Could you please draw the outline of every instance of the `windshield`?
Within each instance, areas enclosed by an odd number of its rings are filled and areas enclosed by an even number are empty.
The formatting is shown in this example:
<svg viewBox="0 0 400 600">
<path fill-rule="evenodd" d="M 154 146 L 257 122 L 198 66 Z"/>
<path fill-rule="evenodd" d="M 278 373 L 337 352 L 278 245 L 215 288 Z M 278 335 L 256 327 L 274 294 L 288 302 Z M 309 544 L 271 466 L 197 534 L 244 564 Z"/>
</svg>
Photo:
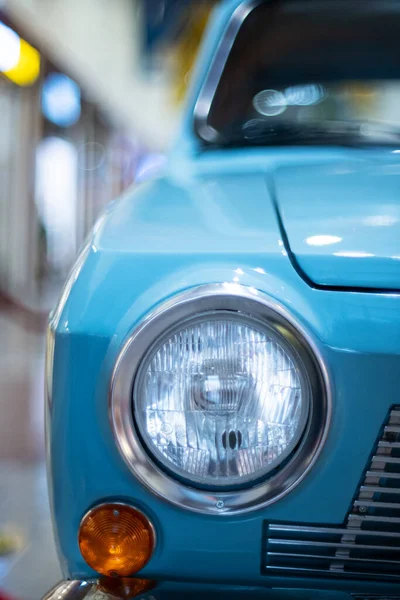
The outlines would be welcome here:
<svg viewBox="0 0 400 600">
<path fill-rule="evenodd" d="M 375 144 L 380 143 L 399 144 L 400 138 L 400 0 L 269 0 L 258 5 L 242 23 L 220 77 L 206 119 L 198 119 L 196 124 L 197 132 L 207 144 L 226 145 L 352 143 Z"/>
</svg>

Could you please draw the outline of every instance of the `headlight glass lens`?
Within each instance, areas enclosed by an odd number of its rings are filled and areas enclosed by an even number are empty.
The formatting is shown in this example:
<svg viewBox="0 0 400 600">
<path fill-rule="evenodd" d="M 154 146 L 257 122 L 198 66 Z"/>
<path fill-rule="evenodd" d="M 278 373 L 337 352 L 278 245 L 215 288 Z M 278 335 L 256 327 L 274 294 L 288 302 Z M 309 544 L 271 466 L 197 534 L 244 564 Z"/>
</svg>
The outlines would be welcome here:
<svg viewBox="0 0 400 600">
<path fill-rule="evenodd" d="M 307 377 L 295 351 L 275 329 L 249 317 L 221 311 L 190 320 L 165 335 L 146 355 L 137 376 L 134 387 L 134 417 L 143 441 L 148 450 L 162 466 L 190 483 L 213 487 L 230 487 L 248 483 L 266 475 L 278 467 L 293 453 L 300 441 L 307 425 L 310 401 Z"/>
</svg>

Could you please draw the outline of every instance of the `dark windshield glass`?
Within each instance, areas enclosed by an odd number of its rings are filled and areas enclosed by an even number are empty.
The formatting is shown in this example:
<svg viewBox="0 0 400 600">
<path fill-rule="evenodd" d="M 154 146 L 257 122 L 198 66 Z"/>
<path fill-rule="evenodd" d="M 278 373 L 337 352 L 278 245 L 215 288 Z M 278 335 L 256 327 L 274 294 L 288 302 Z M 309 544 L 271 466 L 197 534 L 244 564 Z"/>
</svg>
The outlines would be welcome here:
<svg viewBox="0 0 400 600">
<path fill-rule="evenodd" d="M 400 0 L 271 0 L 262 3 L 253 10 L 242 24 L 228 58 L 213 99 L 206 123 L 197 122 L 197 131 L 208 143 L 227 144 L 258 144 L 355 142 L 372 143 L 383 142 L 398 143 L 400 130 Z"/>
</svg>

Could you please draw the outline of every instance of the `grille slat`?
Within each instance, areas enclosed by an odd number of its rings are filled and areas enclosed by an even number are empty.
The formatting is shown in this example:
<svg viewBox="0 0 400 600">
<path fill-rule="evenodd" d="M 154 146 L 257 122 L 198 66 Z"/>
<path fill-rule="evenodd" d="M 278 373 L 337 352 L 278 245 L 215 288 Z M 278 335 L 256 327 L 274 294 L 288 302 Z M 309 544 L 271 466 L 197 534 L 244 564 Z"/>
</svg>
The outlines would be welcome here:
<svg viewBox="0 0 400 600">
<path fill-rule="evenodd" d="M 383 502 L 363 500 L 357 500 L 354 504 L 355 509 L 356 508 L 362 507 L 369 508 L 383 508 L 387 509 L 400 510 L 400 504 L 396 503 L 388 502 Z"/>
<path fill-rule="evenodd" d="M 267 570 L 271 575 L 271 571 L 278 572 L 281 576 L 283 572 L 287 574 L 312 575 L 333 577 L 336 575 L 343 575 L 349 577 L 349 575 L 354 579 L 371 579 L 371 572 L 354 571 L 348 572 L 325 568 L 299 567 L 293 567 L 279 566 L 272 567 L 267 565 Z M 375 573 L 375 575 L 379 576 L 380 580 L 393 581 L 400 581 L 400 575 L 395 574 Z"/>
<path fill-rule="evenodd" d="M 386 472 L 381 470 L 377 470 L 373 471 L 371 470 L 366 472 L 366 477 L 370 477 L 392 479 L 400 479 L 400 471 L 399 473 L 393 472 Z"/>
<path fill-rule="evenodd" d="M 399 449 L 400 447 L 400 442 L 396 442 L 380 441 L 378 445 L 378 448 L 382 448 Z"/>
<path fill-rule="evenodd" d="M 395 458 L 385 455 L 381 454 L 383 455 L 375 455 L 372 460 L 373 464 L 375 462 L 384 463 L 395 464 L 400 465 L 400 458 L 396 457 Z"/>
<path fill-rule="evenodd" d="M 381 581 L 400 581 L 400 406 L 393 408 L 384 426 L 382 437 L 378 440 L 363 480 L 360 485 L 351 510 L 343 526 L 325 526 L 290 524 L 270 524 L 267 528 L 264 573 L 270 575 L 307 576 L 327 576 L 332 578 L 373 579 Z"/>
<path fill-rule="evenodd" d="M 359 544 L 343 542 L 333 543 L 334 542 L 316 541 L 292 540 L 294 539 L 282 540 L 275 539 L 270 541 L 270 544 L 276 545 L 289 546 L 313 547 L 330 548 L 358 550 L 387 551 L 393 552 L 393 548 L 382 545 Z M 345 531 L 342 535 L 346 535 Z M 399 548 L 399 554 L 400 552 L 400 546 Z"/>
<path fill-rule="evenodd" d="M 361 530 L 356 530 L 330 527 L 309 527 L 305 528 L 300 526 L 282 525 L 270 525 L 270 532 L 277 531 L 284 532 L 301 533 L 306 530 L 307 534 L 317 533 L 315 534 L 337 535 L 356 534 L 359 536 L 370 536 L 391 537 L 399 539 L 399 549 L 400 547 L 400 540 L 398 532 L 392 532 Z"/>
<path fill-rule="evenodd" d="M 269 552 L 270 556 L 277 558 L 288 557 L 298 559 L 317 560 L 321 560 L 322 556 L 315 554 L 299 554 L 291 553 L 293 554 L 274 552 Z M 365 559 L 360 558 L 346 557 L 346 562 L 370 563 L 385 564 L 400 565 L 400 560 L 389 560 L 387 561 L 383 559 L 378 560 L 365 558 Z M 343 562 L 343 556 L 328 556 L 322 558 L 325 560 Z"/>
<path fill-rule="evenodd" d="M 365 485 L 366 486 L 361 486 L 361 492 L 376 493 L 396 494 L 400 494 L 400 488 L 390 488 L 381 486 L 377 486 Z"/>
<path fill-rule="evenodd" d="M 400 426 L 393 426 L 387 425 L 384 430 L 386 434 L 387 433 L 391 433 L 400 434 Z"/>
<path fill-rule="evenodd" d="M 377 516 L 373 516 L 367 515 L 363 516 L 352 514 L 349 517 L 349 522 L 352 523 L 356 521 L 361 524 L 364 522 L 374 522 L 381 523 L 396 524 L 400 524 L 400 517 L 396 517 L 382 516 L 384 517 Z"/>
</svg>

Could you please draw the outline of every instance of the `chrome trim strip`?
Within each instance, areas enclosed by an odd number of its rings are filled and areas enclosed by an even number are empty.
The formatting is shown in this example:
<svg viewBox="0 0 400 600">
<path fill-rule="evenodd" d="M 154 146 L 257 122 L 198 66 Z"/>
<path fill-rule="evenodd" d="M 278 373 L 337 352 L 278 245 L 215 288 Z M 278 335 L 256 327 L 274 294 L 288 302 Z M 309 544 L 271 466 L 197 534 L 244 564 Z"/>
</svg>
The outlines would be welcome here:
<svg viewBox="0 0 400 600">
<path fill-rule="evenodd" d="M 301 559 L 322 560 L 344 562 L 353 562 L 387 564 L 400 565 L 400 560 L 388 560 L 378 559 L 362 558 L 344 557 L 340 555 L 332 556 L 326 556 L 315 554 L 289 553 L 279 552 L 270 552 L 268 556 L 279 558 L 284 558 L 288 557 L 296 559 Z"/>
<path fill-rule="evenodd" d="M 376 455 L 372 457 L 372 462 L 388 463 L 395 464 L 399 464 L 400 466 L 400 458 L 395 458 L 384 455 Z M 400 430 L 399 428 L 399 432 L 400 434 Z"/>
<path fill-rule="evenodd" d="M 371 508 L 375 507 L 378 508 L 382 508 L 395 509 L 400 510 L 400 504 L 396 503 L 388 502 L 377 502 L 373 500 L 356 500 L 354 503 L 354 507 L 366 507 Z"/>
<path fill-rule="evenodd" d="M 400 432 L 400 426 L 395 426 L 389 425 L 385 427 L 385 433 L 395 433 L 399 434 Z"/>
<path fill-rule="evenodd" d="M 171 503 L 185 509 L 201 513 L 223 515 L 238 514 L 261 508 L 275 502 L 287 494 L 304 479 L 315 463 L 327 438 L 332 412 L 331 388 L 327 369 L 313 339 L 282 305 L 259 291 L 235 284 L 210 284 L 187 290 L 168 300 L 147 316 L 143 322 L 132 331 L 119 354 L 111 380 L 109 407 L 111 425 L 118 448 L 130 470 L 148 490 Z M 267 322 L 269 326 L 279 328 L 280 335 L 290 336 L 290 344 L 297 354 L 309 378 L 312 392 L 310 417 L 302 442 L 290 460 L 270 478 L 255 486 L 238 491 L 209 491 L 188 487 L 165 472 L 154 463 L 141 443 L 134 424 L 132 412 L 132 393 L 134 380 L 144 355 L 150 346 L 169 328 L 200 313 L 219 310 L 234 311 Z"/>
<path fill-rule="evenodd" d="M 233 13 L 222 36 L 207 74 L 194 107 L 194 128 L 198 136 L 207 142 L 214 142 L 218 139 L 218 134 L 208 123 L 208 118 L 212 104 L 219 82 L 224 70 L 238 32 L 246 19 L 253 10 L 265 0 L 247 0 L 238 6 Z"/>
<path fill-rule="evenodd" d="M 96 582 L 91 582 L 75 580 L 70 581 L 63 581 L 58 584 L 44 596 L 42 600 L 83 600 L 93 593 L 97 586 Z M 103 600 L 117 600 L 112 597 L 103 595 Z M 91 596 L 91 597 L 95 600 L 95 596 Z"/>
<path fill-rule="evenodd" d="M 368 470 L 366 474 L 366 478 L 376 478 L 381 479 L 379 478 L 399 479 L 400 477 L 400 471 L 399 473 L 391 472 L 387 472 L 380 470 Z"/>
<path fill-rule="evenodd" d="M 271 566 L 267 565 L 266 568 L 269 571 L 277 571 L 281 572 L 285 571 L 293 573 L 320 575 L 328 575 L 333 578 L 336 575 L 345 575 L 352 578 L 363 579 L 371 579 L 371 575 L 365 572 L 359 572 L 355 571 L 347 572 L 343 569 L 339 570 L 310 568 L 303 568 L 280 566 Z M 375 576 L 379 575 L 380 578 L 384 580 L 396 580 L 400 579 L 400 575 L 395 574 L 375 573 Z"/>
<path fill-rule="evenodd" d="M 361 492 L 370 493 L 384 493 L 396 495 L 400 494 L 400 489 L 396 488 L 384 487 L 367 485 L 363 485 L 360 489 Z"/>
<path fill-rule="evenodd" d="M 380 441 L 378 445 L 378 448 L 385 448 L 385 449 L 389 448 L 391 449 L 396 448 L 400 448 L 400 442 L 396 442 Z"/>
<path fill-rule="evenodd" d="M 280 526 L 270 525 L 270 531 L 275 532 L 305 533 L 310 534 L 335 535 L 344 535 L 351 534 L 352 530 L 336 527 L 318 527 L 284 526 Z M 367 536 L 389 537 L 398 538 L 400 543 L 400 541 L 398 533 L 382 531 L 366 530 L 356 530 L 357 536 Z M 270 539 L 271 543 L 275 543 L 276 539 Z M 304 544 L 304 539 L 300 541 Z"/>
<path fill-rule="evenodd" d="M 375 550 L 393 552 L 395 549 L 400 550 L 400 548 L 395 548 L 388 546 L 364 544 L 357 544 L 354 542 L 338 542 L 310 541 L 286 539 L 269 539 L 269 545 L 285 546 L 314 547 L 326 548 L 347 549 L 356 550 L 360 549 L 367 550 Z M 342 533 L 344 537 L 347 532 L 343 529 Z M 354 533 L 353 535 L 358 535 L 358 533 Z M 346 560 L 344 556 L 342 560 Z M 322 555 L 321 558 L 325 558 Z"/>
<path fill-rule="evenodd" d="M 400 524 L 400 518 L 398 517 L 374 516 L 376 515 L 364 515 L 350 514 L 349 517 L 349 523 L 353 526 L 353 522 L 357 523 L 355 527 L 364 522 L 380 522 L 385 523 Z"/>
</svg>

